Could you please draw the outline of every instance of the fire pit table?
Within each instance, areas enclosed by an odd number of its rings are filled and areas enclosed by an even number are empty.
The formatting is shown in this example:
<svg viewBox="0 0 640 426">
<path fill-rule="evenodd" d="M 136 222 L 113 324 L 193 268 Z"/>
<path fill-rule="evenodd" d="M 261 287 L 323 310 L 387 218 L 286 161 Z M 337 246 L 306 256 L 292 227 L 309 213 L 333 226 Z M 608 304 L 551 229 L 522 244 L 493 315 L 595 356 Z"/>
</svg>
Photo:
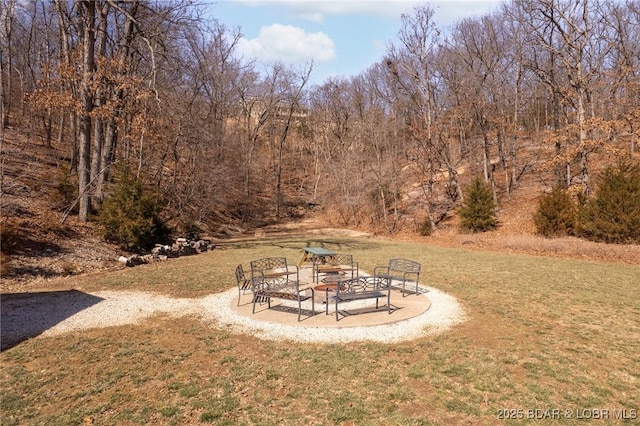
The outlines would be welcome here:
<svg viewBox="0 0 640 426">
<path fill-rule="evenodd" d="M 331 297 L 331 293 L 335 293 L 337 288 L 337 282 L 332 284 L 321 284 L 314 287 L 314 297 L 316 302 L 321 303 L 327 303 L 327 296 Z"/>
</svg>

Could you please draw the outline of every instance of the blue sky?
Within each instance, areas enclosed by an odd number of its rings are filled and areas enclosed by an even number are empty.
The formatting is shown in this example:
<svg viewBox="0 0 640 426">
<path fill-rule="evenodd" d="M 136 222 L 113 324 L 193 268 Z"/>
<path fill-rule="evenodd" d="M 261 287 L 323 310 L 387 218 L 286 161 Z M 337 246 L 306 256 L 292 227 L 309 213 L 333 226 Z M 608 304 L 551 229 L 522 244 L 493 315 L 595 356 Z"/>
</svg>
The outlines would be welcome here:
<svg viewBox="0 0 640 426">
<path fill-rule="evenodd" d="M 210 3 L 209 14 L 228 27 L 240 27 L 243 37 L 238 48 L 244 57 L 256 59 L 260 65 L 280 61 L 286 64 L 303 64 L 309 59 L 313 59 L 312 83 L 319 84 L 331 76 L 347 77 L 359 74 L 384 57 L 387 44 L 395 39 L 400 27 L 400 17 L 402 13 L 411 13 L 415 5 L 426 3 L 409 0 L 353 0 L 331 1 L 303 0 L 221 0 Z M 434 0 L 429 3 L 435 11 L 435 22 L 444 32 L 455 22 L 466 17 L 483 15 L 494 10 L 501 4 L 500 0 Z"/>
</svg>

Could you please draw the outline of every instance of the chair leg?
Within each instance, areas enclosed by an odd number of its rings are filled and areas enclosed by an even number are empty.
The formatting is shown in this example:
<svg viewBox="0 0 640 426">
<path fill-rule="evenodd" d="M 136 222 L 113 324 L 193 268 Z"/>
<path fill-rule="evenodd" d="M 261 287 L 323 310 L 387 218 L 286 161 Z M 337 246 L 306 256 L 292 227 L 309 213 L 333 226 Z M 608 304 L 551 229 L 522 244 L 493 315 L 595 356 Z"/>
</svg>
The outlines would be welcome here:
<svg viewBox="0 0 640 426">
<path fill-rule="evenodd" d="M 315 299 L 314 290 L 312 287 L 311 291 L 311 295 L 312 309 L 312 316 L 315 316 Z"/>
</svg>

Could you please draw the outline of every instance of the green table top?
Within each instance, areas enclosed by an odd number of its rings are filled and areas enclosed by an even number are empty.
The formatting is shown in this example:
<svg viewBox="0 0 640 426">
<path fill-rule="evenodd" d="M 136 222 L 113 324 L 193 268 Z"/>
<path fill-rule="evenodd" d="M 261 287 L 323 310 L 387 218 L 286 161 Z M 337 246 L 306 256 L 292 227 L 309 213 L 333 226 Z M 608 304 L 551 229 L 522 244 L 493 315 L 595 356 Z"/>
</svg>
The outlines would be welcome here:
<svg viewBox="0 0 640 426">
<path fill-rule="evenodd" d="M 321 256 L 329 255 L 333 255 L 337 253 L 330 250 L 324 248 L 318 247 L 306 247 L 302 249 L 308 253 Z"/>
</svg>

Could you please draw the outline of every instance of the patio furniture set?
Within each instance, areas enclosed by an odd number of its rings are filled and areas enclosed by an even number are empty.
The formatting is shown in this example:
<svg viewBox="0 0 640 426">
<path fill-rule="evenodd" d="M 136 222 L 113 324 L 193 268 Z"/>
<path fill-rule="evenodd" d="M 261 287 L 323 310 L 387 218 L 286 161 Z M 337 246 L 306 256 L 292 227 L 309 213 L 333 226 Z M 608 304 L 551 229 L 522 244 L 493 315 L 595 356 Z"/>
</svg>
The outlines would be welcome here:
<svg viewBox="0 0 640 426">
<path fill-rule="evenodd" d="M 238 306 L 242 293 L 251 292 L 252 313 L 256 314 L 256 304 L 267 303 L 268 310 L 272 308 L 271 299 L 294 301 L 296 305 L 294 309 L 300 322 L 303 314 L 310 317 L 316 314 L 315 303 L 325 303 L 325 314 L 329 316 L 329 305 L 334 304 L 336 321 L 347 314 L 340 306 L 344 303 L 360 300 L 375 300 L 375 310 L 368 310 L 373 313 L 386 306 L 387 313 L 392 314 L 391 289 L 400 290 L 404 296 L 411 293 L 420 294 L 419 281 L 421 265 L 417 262 L 405 259 L 390 259 L 387 265 L 375 267 L 373 276 L 360 276 L 358 264 L 351 255 L 338 253 L 319 247 L 304 247 L 301 260 L 296 265 L 288 264 L 286 257 L 269 257 L 250 261 L 248 273 L 241 264 L 237 265 L 235 272 L 238 289 Z M 300 269 L 305 262 L 311 262 L 312 285 L 300 281 Z M 311 310 L 303 308 L 303 302 L 311 302 Z M 380 307 L 379 299 L 386 299 L 386 304 Z"/>
</svg>

